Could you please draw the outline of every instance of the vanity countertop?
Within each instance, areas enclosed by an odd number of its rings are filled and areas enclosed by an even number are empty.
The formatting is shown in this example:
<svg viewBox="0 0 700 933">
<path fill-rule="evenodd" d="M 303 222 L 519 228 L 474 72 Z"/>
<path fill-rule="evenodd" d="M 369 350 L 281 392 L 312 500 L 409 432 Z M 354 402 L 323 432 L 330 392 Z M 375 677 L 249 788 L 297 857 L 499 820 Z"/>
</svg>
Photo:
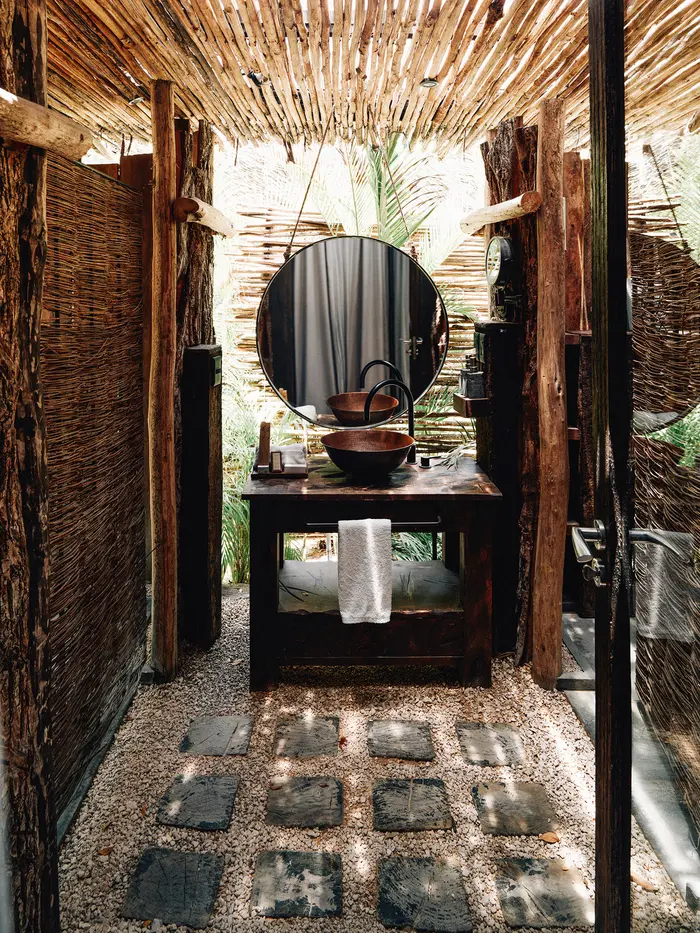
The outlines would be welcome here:
<svg viewBox="0 0 700 933">
<path fill-rule="evenodd" d="M 347 498 L 357 497 L 367 500 L 395 497 L 404 500 L 427 499 L 449 499 L 467 496 L 474 499 L 489 500 L 502 498 L 499 489 L 471 457 L 463 457 L 456 468 L 439 465 L 427 469 L 407 464 L 374 482 L 356 479 L 340 471 L 326 457 L 310 458 L 308 477 L 271 478 L 261 479 L 249 478 L 242 493 L 244 499 L 279 497 L 323 500 L 330 497 Z"/>
</svg>

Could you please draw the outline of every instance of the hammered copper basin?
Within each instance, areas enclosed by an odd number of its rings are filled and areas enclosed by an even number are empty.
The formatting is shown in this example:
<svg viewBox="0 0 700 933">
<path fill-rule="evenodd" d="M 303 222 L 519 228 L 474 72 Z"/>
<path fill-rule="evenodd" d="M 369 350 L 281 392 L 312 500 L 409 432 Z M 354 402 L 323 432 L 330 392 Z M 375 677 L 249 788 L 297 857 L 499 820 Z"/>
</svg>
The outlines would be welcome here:
<svg viewBox="0 0 700 933">
<path fill-rule="evenodd" d="M 323 436 L 321 440 L 330 458 L 336 466 L 347 473 L 365 475 L 383 475 L 397 469 L 405 460 L 414 442 L 413 438 L 409 435 L 389 430 L 370 429 L 363 430 L 336 432 Z"/>
<path fill-rule="evenodd" d="M 334 395 L 327 399 L 327 403 L 340 424 L 346 426 L 357 426 L 367 423 L 371 424 L 386 420 L 393 415 L 399 404 L 398 399 L 387 395 L 378 394 L 374 398 L 371 405 L 369 421 L 365 423 L 364 414 L 364 405 L 369 393 L 365 391 L 358 391 Z"/>
</svg>

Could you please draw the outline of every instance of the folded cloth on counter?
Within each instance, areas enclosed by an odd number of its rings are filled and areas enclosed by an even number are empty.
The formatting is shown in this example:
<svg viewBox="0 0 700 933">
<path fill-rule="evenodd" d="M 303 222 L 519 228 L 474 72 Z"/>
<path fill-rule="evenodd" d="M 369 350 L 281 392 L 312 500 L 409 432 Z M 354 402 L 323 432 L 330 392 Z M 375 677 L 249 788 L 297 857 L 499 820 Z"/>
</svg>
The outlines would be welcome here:
<svg viewBox="0 0 700 933">
<path fill-rule="evenodd" d="M 298 414 L 303 416 L 311 421 L 316 421 L 317 417 L 317 411 L 315 405 L 303 405 L 297 407 L 296 410 Z"/>
<path fill-rule="evenodd" d="M 368 623 L 388 623 L 391 613 L 392 593 L 391 521 L 384 519 L 366 519 L 355 521 L 339 521 L 338 526 L 338 601 L 343 624 Z"/>
<path fill-rule="evenodd" d="M 283 468 L 293 467 L 306 467 L 307 463 L 306 456 L 306 446 L 300 443 L 283 446 L 271 446 L 271 452 L 281 452 Z"/>
</svg>

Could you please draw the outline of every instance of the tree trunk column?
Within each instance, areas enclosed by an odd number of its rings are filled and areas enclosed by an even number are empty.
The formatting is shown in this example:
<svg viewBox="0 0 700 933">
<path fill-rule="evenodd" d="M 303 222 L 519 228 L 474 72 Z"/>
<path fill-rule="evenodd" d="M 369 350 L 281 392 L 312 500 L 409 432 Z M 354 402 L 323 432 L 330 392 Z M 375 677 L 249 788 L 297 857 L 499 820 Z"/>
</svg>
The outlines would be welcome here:
<svg viewBox="0 0 700 933">
<path fill-rule="evenodd" d="M 177 610 L 178 593 L 177 576 L 177 524 L 174 399 L 175 395 L 176 343 L 176 225 L 171 211 L 176 195 L 176 156 L 174 122 L 174 98 L 172 82 L 157 80 L 152 85 L 153 174 L 152 329 L 151 368 L 148 422 L 149 432 L 151 519 L 153 548 L 152 563 L 153 634 L 152 663 L 157 675 L 168 681 L 176 674 L 178 655 Z"/>
<path fill-rule="evenodd" d="M 48 497 L 42 391 L 39 370 L 39 343 L 46 242 L 46 151 L 28 147 L 5 145 L 0 139 L 0 188 L 3 208 L 0 214 L 0 340 L 4 349 L 0 357 L 0 633 L 0 715 L 7 771 L 2 776 L 3 805 L 8 821 L 15 933 L 59 933 L 56 826 L 51 777 L 49 690 L 50 665 L 48 635 Z M 39 105 L 46 105 L 46 0 L 10 0 L 0 5 L 0 87 Z"/>
<path fill-rule="evenodd" d="M 540 686 L 553 689 L 561 669 L 562 623 L 562 595 L 569 488 L 569 474 L 565 361 L 566 308 L 563 200 L 564 128 L 565 107 L 562 101 L 552 100 L 540 104 L 538 138 L 537 187 L 543 198 L 537 223 L 538 269 L 537 373 L 539 404 L 539 478 L 540 500 L 533 584 L 533 677 Z"/>
</svg>

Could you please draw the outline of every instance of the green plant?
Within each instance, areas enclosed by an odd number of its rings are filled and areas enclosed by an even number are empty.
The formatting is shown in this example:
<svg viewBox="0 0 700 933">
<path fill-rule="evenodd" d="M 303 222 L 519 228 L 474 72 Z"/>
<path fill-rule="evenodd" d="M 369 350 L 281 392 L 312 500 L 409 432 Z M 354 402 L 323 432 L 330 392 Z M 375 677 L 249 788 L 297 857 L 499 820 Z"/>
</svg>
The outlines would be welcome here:
<svg viewBox="0 0 700 933">
<path fill-rule="evenodd" d="M 681 465 L 693 468 L 700 455 L 700 405 L 682 419 L 651 436 L 657 439 L 662 440 L 673 444 L 682 450 L 682 455 L 680 461 Z"/>
<path fill-rule="evenodd" d="M 401 561 L 428 561 L 433 559 L 433 537 L 431 532 L 401 532 L 392 534 L 392 558 Z M 440 535 L 437 539 L 437 558 L 441 557 L 442 548 Z"/>
</svg>

